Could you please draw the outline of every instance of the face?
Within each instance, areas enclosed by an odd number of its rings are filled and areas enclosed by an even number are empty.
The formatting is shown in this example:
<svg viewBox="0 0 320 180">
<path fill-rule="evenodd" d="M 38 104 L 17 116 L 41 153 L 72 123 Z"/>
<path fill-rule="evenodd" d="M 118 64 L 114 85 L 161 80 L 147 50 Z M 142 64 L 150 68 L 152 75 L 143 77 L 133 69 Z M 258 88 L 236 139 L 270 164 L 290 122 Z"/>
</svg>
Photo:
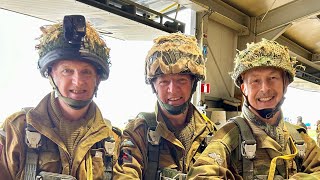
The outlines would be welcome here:
<svg viewBox="0 0 320 180">
<path fill-rule="evenodd" d="M 249 102 L 251 106 L 259 110 L 269 108 L 273 108 L 280 102 L 284 95 L 284 88 L 283 71 L 279 69 L 267 67 L 262 68 L 255 68 L 246 72 L 242 76 L 243 80 L 243 84 L 241 84 L 241 89 L 245 96 L 247 96 Z"/>
<path fill-rule="evenodd" d="M 99 80 L 96 70 L 94 66 L 88 63 L 82 61 L 72 60 L 61 60 L 54 64 L 52 68 L 51 75 L 54 81 L 62 96 L 70 98 L 76 100 L 88 100 L 93 96 L 95 88 L 98 84 Z"/>
<path fill-rule="evenodd" d="M 167 104 L 174 106 L 178 106 L 183 104 L 184 103 L 189 100 L 191 93 L 193 80 L 191 76 L 191 75 L 172 74 L 170 75 L 162 75 L 156 78 L 153 84 L 160 100 L 164 103 Z"/>
</svg>

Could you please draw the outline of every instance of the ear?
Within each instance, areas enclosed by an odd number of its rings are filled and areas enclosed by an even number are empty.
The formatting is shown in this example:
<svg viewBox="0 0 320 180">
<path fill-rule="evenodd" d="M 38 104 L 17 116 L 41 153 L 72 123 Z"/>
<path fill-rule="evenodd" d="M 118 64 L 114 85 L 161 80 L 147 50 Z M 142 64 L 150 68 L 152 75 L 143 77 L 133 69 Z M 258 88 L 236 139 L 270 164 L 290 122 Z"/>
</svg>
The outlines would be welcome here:
<svg viewBox="0 0 320 180">
<path fill-rule="evenodd" d="M 244 94 L 246 97 L 248 94 L 247 89 L 244 82 L 240 85 L 240 89 L 243 95 Z"/>
<path fill-rule="evenodd" d="M 284 72 L 283 77 L 283 83 L 284 81 L 283 85 L 283 87 L 284 85 L 283 90 L 284 95 L 287 91 L 287 90 L 289 83 L 289 78 L 286 72 L 285 74 Z"/>
<path fill-rule="evenodd" d="M 98 87 L 101 81 L 101 76 L 99 75 L 97 75 L 96 82 L 96 86 Z"/>
<path fill-rule="evenodd" d="M 156 94 L 157 94 L 157 91 L 155 85 L 155 81 L 153 79 L 150 84 L 151 88 L 152 88 L 152 92 Z"/>
</svg>

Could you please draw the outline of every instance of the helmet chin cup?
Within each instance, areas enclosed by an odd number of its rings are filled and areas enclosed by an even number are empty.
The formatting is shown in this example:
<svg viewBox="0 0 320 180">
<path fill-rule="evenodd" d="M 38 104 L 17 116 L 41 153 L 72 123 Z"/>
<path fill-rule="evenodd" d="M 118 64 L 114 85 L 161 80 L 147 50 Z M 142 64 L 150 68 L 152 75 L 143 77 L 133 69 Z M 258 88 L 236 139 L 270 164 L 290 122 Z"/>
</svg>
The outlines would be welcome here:
<svg viewBox="0 0 320 180">
<path fill-rule="evenodd" d="M 190 103 L 186 102 L 179 106 L 174 106 L 167 104 L 164 103 L 160 100 L 158 101 L 160 106 L 164 108 L 166 111 L 172 115 L 178 115 L 183 113 L 187 108 L 189 104 Z"/>
</svg>

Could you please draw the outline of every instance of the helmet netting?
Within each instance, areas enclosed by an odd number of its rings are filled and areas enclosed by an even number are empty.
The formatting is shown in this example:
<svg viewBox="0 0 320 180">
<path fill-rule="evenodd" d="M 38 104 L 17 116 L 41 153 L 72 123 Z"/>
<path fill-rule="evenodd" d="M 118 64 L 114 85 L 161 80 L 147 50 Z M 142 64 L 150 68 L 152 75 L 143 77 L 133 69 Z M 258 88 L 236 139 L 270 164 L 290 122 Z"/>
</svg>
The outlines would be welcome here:
<svg viewBox="0 0 320 180">
<path fill-rule="evenodd" d="M 198 79 L 203 80 L 205 79 L 205 63 L 203 58 L 202 53 L 197 44 L 196 38 L 179 33 L 173 33 L 166 36 L 161 36 L 154 40 L 154 46 L 150 49 L 146 58 L 145 66 L 146 80 L 147 83 L 150 83 L 150 80 L 159 75 L 164 74 L 171 74 L 186 73 L 191 74 L 197 77 Z"/>
<path fill-rule="evenodd" d="M 41 61 L 44 56 L 50 52 L 57 49 L 62 49 L 73 48 L 73 46 L 64 39 L 63 30 L 63 24 L 64 23 L 60 22 L 55 24 L 43 26 L 40 28 L 43 34 L 38 38 L 39 44 L 35 47 L 38 51 L 39 55 L 39 61 Z M 109 58 L 110 48 L 108 48 L 104 40 L 99 35 L 97 31 L 93 28 L 89 22 L 86 22 L 86 34 L 84 37 L 84 41 L 81 48 L 82 51 L 85 51 L 98 57 L 96 60 L 105 66 L 102 68 L 109 67 L 111 63 Z M 48 64 L 52 64 L 55 60 L 54 59 L 47 62 L 48 63 L 38 68 L 46 68 Z M 99 65 L 96 63 L 91 63 L 95 66 Z M 98 67 L 99 70 L 102 67 Z M 110 70 L 106 70 L 107 73 Z"/>
<path fill-rule="evenodd" d="M 288 73 L 289 77 L 289 83 L 292 83 L 296 71 L 294 67 L 297 59 L 290 57 L 288 48 L 279 44 L 278 42 L 262 39 L 262 41 L 258 43 L 247 44 L 247 48 L 245 50 L 239 51 L 234 60 L 235 66 L 231 76 L 234 80 L 236 85 L 240 86 L 241 82 L 240 75 L 244 72 L 256 67 L 269 67 L 267 66 L 279 68 L 283 70 Z"/>
</svg>

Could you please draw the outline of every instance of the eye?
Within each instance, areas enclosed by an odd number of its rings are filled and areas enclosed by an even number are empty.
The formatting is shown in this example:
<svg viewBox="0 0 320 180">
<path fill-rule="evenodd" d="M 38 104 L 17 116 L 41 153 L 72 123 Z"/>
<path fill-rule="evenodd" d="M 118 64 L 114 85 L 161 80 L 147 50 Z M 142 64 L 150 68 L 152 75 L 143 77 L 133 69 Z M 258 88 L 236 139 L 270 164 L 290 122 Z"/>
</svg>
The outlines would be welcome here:
<svg viewBox="0 0 320 180">
<path fill-rule="evenodd" d="M 182 78 L 183 79 L 178 79 L 178 83 L 180 84 L 184 84 L 188 83 L 188 79 Z"/>
<path fill-rule="evenodd" d="M 73 73 L 74 71 L 72 69 L 64 68 L 66 69 L 62 69 L 61 73 L 62 71 L 62 74 L 67 75 L 69 75 Z"/>
<path fill-rule="evenodd" d="M 160 80 L 158 84 L 161 86 L 167 86 L 170 82 L 167 80 Z"/>
<path fill-rule="evenodd" d="M 260 79 L 252 79 L 248 82 L 250 82 L 250 84 L 258 84 L 260 81 Z"/>
<path fill-rule="evenodd" d="M 95 72 L 89 69 L 85 69 L 80 72 L 84 75 L 93 75 L 94 73 Z"/>
<path fill-rule="evenodd" d="M 273 80 L 277 80 L 281 77 L 274 75 L 276 76 L 271 76 L 270 79 Z"/>
</svg>

